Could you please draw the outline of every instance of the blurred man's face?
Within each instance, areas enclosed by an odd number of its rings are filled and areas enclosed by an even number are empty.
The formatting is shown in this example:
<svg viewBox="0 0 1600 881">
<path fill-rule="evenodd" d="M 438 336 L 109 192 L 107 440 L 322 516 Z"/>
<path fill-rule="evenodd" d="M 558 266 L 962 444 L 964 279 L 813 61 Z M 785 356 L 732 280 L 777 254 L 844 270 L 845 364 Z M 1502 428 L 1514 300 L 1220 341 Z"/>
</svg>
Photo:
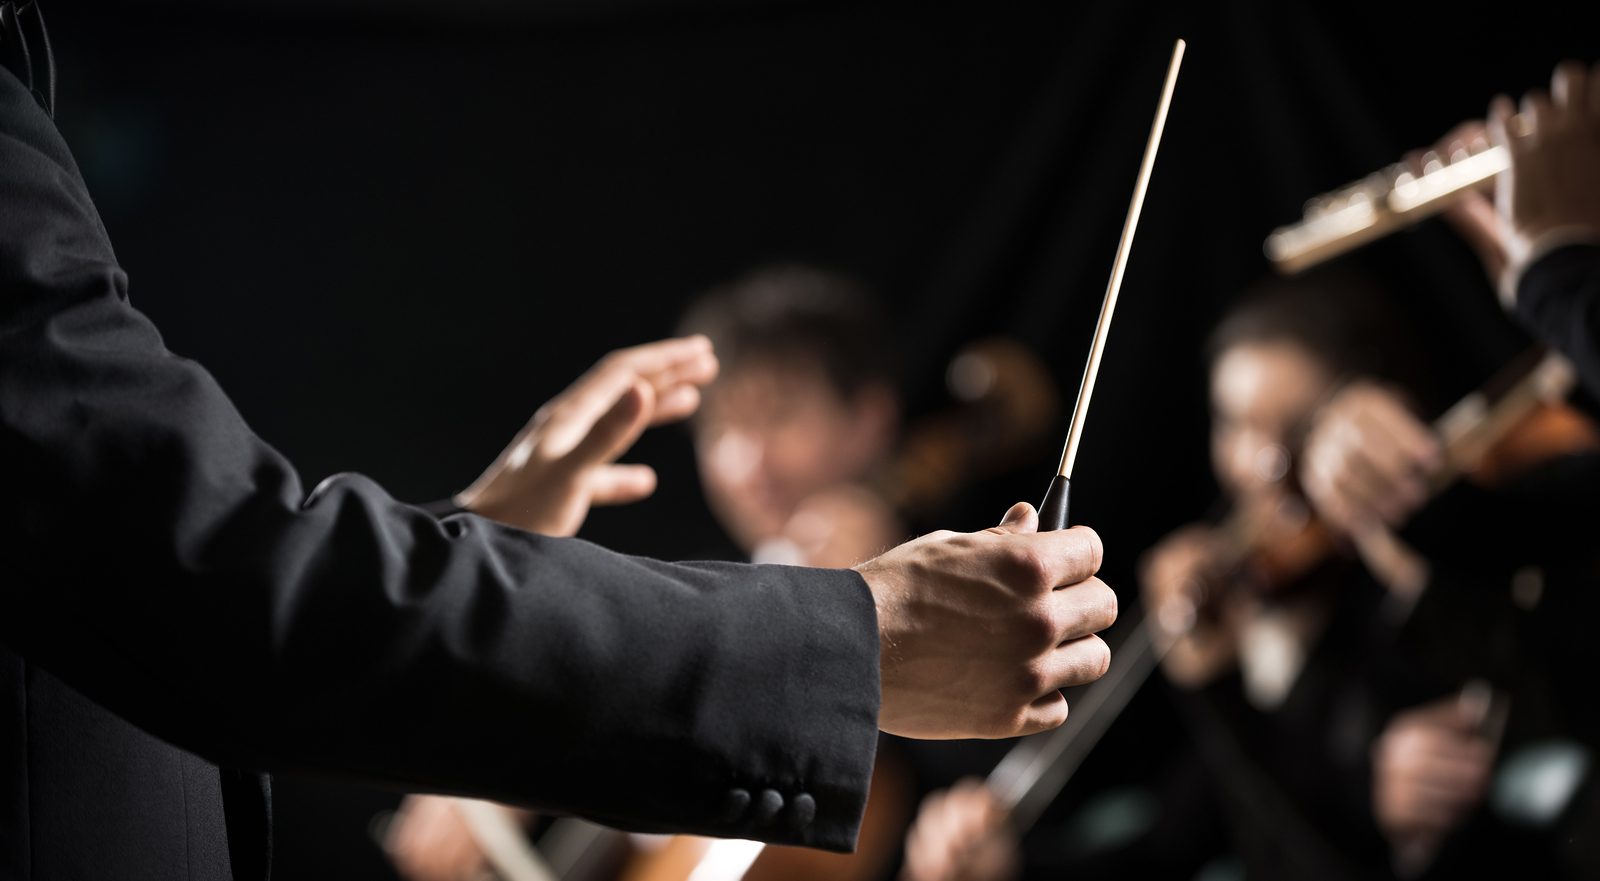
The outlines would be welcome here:
<svg viewBox="0 0 1600 881">
<path fill-rule="evenodd" d="M 1288 342 L 1242 344 L 1225 351 L 1215 364 L 1211 374 L 1213 468 L 1225 492 L 1239 500 L 1276 492 L 1291 469 L 1289 442 L 1291 432 L 1305 420 L 1332 382 L 1325 368 L 1303 348 Z"/>
<path fill-rule="evenodd" d="M 886 388 L 872 387 L 847 400 L 829 383 L 820 365 L 751 359 L 724 373 L 707 392 L 694 426 L 697 460 L 709 503 L 729 534 L 749 553 L 763 541 L 778 536 L 800 503 L 817 492 L 863 479 L 888 450 L 896 417 L 892 394 Z"/>
</svg>

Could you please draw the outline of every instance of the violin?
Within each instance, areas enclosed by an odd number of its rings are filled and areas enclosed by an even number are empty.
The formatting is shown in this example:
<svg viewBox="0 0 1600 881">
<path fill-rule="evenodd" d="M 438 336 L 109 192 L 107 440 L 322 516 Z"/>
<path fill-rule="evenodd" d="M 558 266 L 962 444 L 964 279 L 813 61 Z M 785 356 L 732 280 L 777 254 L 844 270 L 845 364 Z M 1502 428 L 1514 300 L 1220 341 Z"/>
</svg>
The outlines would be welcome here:
<svg viewBox="0 0 1600 881">
<path fill-rule="evenodd" d="M 1486 385 L 1461 399 L 1431 423 L 1443 449 L 1443 466 L 1430 478 L 1430 493 L 1436 496 L 1461 478 L 1486 487 L 1499 486 L 1545 461 L 1600 448 L 1600 431 L 1593 421 L 1564 401 L 1576 385 L 1576 373 L 1565 357 L 1535 346 L 1497 373 Z M 1297 581 L 1338 550 L 1342 540 L 1313 514 L 1297 494 L 1287 493 L 1267 510 L 1244 507 L 1235 510 L 1217 529 L 1223 540 L 1222 571 L 1271 585 Z"/>
</svg>

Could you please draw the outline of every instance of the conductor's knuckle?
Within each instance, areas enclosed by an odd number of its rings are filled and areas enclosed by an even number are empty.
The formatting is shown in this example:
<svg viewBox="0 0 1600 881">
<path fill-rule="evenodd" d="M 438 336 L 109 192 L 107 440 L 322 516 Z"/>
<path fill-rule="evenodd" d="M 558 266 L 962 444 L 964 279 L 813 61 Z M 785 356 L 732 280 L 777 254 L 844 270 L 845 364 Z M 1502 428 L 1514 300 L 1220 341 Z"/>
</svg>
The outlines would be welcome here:
<svg viewBox="0 0 1600 881">
<path fill-rule="evenodd" d="M 1096 655 L 1098 662 L 1098 667 L 1094 677 L 1097 679 L 1103 676 L 1109 671 L 1112 661 L 1112 654 L 1108 644 L 1098 637 L 1093 637 L 1093 643 L 1096 647 Z"/>
<path fill-rule="evenodd" d="M 1025 699 L 1031 699 L 1046 692 L 1052 688 L 1053 684 L 1051 675 L 1043 659 L 1037 659 L 1022 668 L 1019 675 L 1019 683 L 1021 692 Z"/>
<path fill-rule="evenodd" d="M 1115 591 L 1099 579 L 1094 579 L 1091 586 L 1097 594 L 1092 613 L 1096 626 L 1096 630 L 1104 629 L 1112 625 L 1117 619 L 1119 612 L 1119 599 Z"/>
<path fill-rule="evenodd" d="M 1085 556 L 1080 560 L 1075 558 L 1075 562 L 1079 562 L 1087 569 L 1084 573 L 1085 577 L 1099 571 L 1103 562 L 1104 551 L 1103 544 L 1096 531 L 1088 527 L 1076 527 L 1074 531 L 1081 537 Z"/>
<path fill-rule="evenodd" d="M 1019 635 L 1028 646 L 1050 646 L 1054 645 L 1063 629 L 1061 618 L 1062 613 L 1058 611 L 1049 602 L 1040 602 L 1030 606 L 1023 617 Z"/>
<path fill-rule="evenodd" d="M 1075 645 L 1073 671 L 1076 678 L 1075 685 L 1097 680 L 1109 670 L 1111 656 L 1109 648 L 1105 642 L 1096 636 L 1090 636 L 1078 641 Z"/>
<path fill-rule="evenodd" d="M 1049 560 L 1042 550 L 1029 544 L 1016 543 L 1010 553 L 1010 564 L 1025 585 L 1036 590 L 1048 589 L 1052 587 L 1052 568 Z"/>
</svg>

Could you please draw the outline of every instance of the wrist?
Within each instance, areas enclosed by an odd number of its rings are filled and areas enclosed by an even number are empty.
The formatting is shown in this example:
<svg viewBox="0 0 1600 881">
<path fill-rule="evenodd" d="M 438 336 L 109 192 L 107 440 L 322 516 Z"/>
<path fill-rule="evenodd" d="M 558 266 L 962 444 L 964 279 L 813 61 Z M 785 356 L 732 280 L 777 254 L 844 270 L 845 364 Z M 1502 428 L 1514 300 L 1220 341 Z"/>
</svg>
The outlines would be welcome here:
<svg viewBox="0 0 1600 881">
<path fill-rule="evenodd" d="M 1574 223 L 1548 227 L 1534 232 L 1509 235 L 1506 240 L 1507 263 L 1498 280 L 1498 291 L 1501 303 L 1508 311 L 1515 310 L 1518 289 L 1526 270 L 1547 255 L 1568 245 L 1600 243 L 1600 226 L 1587 223 Z"/>
</svg>

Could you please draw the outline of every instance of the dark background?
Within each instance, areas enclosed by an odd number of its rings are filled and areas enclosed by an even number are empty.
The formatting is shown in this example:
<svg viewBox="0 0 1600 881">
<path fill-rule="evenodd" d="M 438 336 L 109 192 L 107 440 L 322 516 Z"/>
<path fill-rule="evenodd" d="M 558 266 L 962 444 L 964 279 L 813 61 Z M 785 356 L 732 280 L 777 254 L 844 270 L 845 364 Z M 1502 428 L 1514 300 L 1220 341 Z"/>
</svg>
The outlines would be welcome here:
<svg viewBox="0 0 1600 881">
<path fill-rule="evenodd" d="M 1077 469 L 1075 515 L 1106 537 L 1108 582 L 1130 589 L 1136 557 L 1152 540 L 1210 505 L 1201 342 L 1206 328 L 1240 289 L 1266 271 L 1259 244 L 1270 228 L 1297 219 L 1304 199 L 1376 169 L 1483 110 L 1494 91 L 1520 92 L 1543 81 L 1561 57 L 1600 58 L 1600 38 L 1549 3 L 1454 5 L 1415 12 L 1398 4 L 1230 0 L 1184 3 L 477 0 L 470 2 L 106 2 L 48 5 L 61 76 L 58 114 L 130 275 L 132 299 L 161 325 L 171 348 L 210 367 L 257 430 L 298 464 L 309 486 L 332 471 L 361 470 L 408 500 L 441 498 L 474 478 L 535 408 L 606 350 L 668 334 L 688 297 L 771 260 L 806 260 L 864 276 L 892 306 L 912 419 L 943 407 L 942 370 L 960 343 L 984 332 L 1008 333 L 1044 352 L 1064 389 L 1075 388 L 1173 38 L 1191 41 Z M 1524 343 L 1495 307 L 1473 256 L 1436 223 L 1370 248 L 1357 259 L 1384 275 L 1421 329 L 1417 344 L 1459 394 Z M 393 796 L 319 782 L 279 781 L 280 877 L 383 877 L 363 824 Z M 629 509 L 596 512 L 584 534 L 621 550 L 677 558 L 721 541 L 699 498 L 686 433 L 652 434 L 636 452 L 663 475 L 657 498 Z M 1039 496 L 1055 463 L 1053 448 L 968 492 L 946 526 L 968 530 L 993 523 L 1011 500 Z M 1113 767 L 1163 736 L 1121 724 L 1101 765 Z"/>
</svg>

